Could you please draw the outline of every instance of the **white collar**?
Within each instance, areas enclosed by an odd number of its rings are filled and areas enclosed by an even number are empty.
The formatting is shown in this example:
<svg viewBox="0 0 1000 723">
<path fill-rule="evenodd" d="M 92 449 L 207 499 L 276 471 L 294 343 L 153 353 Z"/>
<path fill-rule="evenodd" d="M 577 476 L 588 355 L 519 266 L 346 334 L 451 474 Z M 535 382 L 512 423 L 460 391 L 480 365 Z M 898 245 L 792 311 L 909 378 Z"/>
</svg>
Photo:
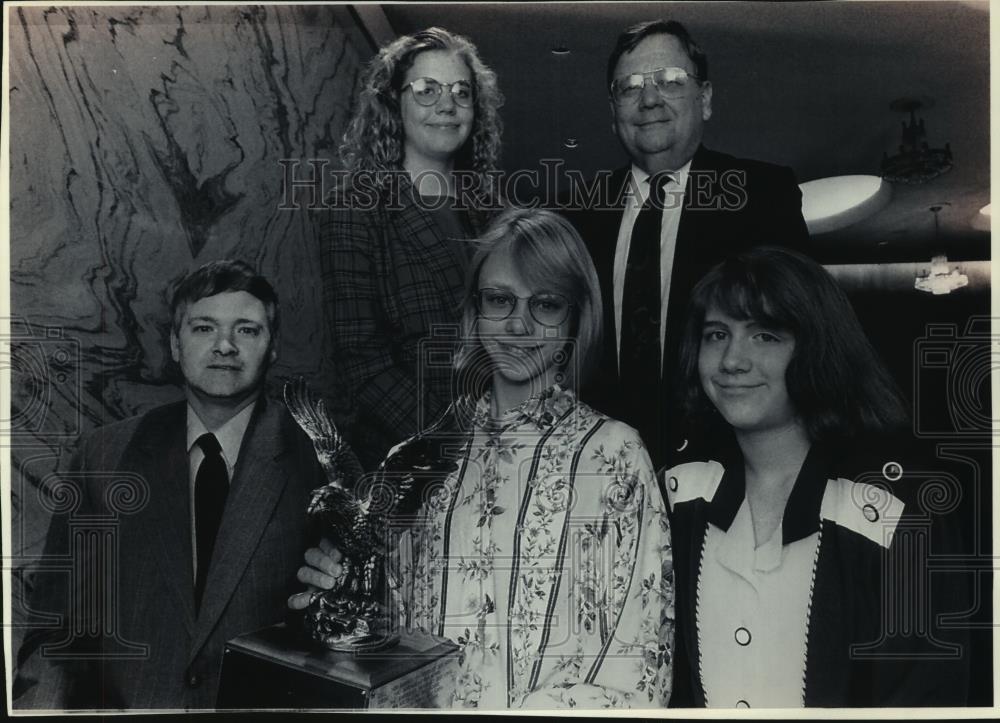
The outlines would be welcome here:
<svg viewBox="0 0 1000 723">
<path fill-rule="evenodd" d="M 650 175 L 644 170 L 633 163 L 630 170 L 631 180 L 629 184 L 629 191 L 630 196 L 634 190 L 638 190 L 639 198 L 644 204 L 649 195 L 649 182 Z M 675 178 L 678 188 L 682 189 L 686 188 L 687 179 L 689 174 L 692 161 L 690 160 L 678 169 L 667 172 Z"/>
<path fill-rule="evenodd" d="M 235 467 L 242 441 L 257 402 L 249 404 L 219 427 L 213 430 L 208 429 L 190 404 L 187 407 L 187 448 L 188 454 L 196 442 L 204 433 L 211 432 L 216 436 L 227 464 L 231 468 Z"/>
</svg>

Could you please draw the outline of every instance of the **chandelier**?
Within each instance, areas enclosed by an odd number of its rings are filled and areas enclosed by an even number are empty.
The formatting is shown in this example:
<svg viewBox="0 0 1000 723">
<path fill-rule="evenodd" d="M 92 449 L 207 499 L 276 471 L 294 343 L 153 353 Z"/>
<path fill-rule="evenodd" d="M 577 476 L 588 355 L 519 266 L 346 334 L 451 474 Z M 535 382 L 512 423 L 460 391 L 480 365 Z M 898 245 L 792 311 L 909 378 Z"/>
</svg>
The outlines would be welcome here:
<svg viewBox="0 0 1000 723">
<path fill-rule="evenodd" d="M 923 102 L 915 99 L 901 98 L 890 103 L 890 109 L 896 111 L 909 112 L 909 123 L 902 121 L 902 141 L 895 155 L 884 154 L 881 167 L 883 179 L 894 183 L 919 184 L 929 181 L 946 172 L 952 168 L 952 155 L 949 142 L 942 148 L 931 148 L 926 140 L 926 132 L 923 118 L 916 117 L 916 112 L 924 106 Z"/>
<path fill-rule="evenodd" d="M 914 287 L 918 290 L 930 293 L 934 295 L 944 295 L 969 284 L 969 278 L 956 267 L 950 266 L 946 255 L 940 254 L 932 257 L 930 268 L 925 275 L 918 275 L 915 279 Z M 931 206 L 927 209 L 934 215 L 934 236 L 935 246 L 940 246 L 940 225 L 939 214 L 944 206 L 950 206 L 950 202 L 942 202 Z"/>
</svg>

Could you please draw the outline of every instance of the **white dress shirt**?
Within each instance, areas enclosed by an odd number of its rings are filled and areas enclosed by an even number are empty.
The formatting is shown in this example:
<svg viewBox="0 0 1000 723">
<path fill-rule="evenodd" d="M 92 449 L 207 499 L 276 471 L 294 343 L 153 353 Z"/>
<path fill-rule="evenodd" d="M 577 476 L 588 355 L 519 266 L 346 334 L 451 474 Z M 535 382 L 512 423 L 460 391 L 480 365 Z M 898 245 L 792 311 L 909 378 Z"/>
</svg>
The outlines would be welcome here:
<svg viewBox="0 0 1000 723">
<path fill-rule="evenodd" d="M 613 288 L 615 321 L 616 347 L 620 364 L 623 291 L 632 231 L 639 212 L 649 196 L 649 174 L 633 164 L 627 181 L 629 185 L 624 211 L 618 235 L 613 270 Z M 660 315 L 660 349 L 662 358 L 672 269 L 678 230 L 684 203 L 684 194 L 691 164 L 690 160 L 679 169 L 672 172 L 675 181 L 666 186 L 666 198 L 661 218 L 660 257 L 661 294 Z"/>
<path fill-rule="evenodd" d="M 808 622 L 814 570 L 820 536 L 819 532 L 783 546 L 781 524 L 777 527 L 770 539 L 755 548 L 753 525 L 748 503 L 745 498 L 727 532 L 709 523 L 697 587 L 697 629 L 703 683 L 708 707 L 782 708 L 803 706 Z"/>
<path fill-rule="evenodd" d="M 243 438 L 256 405 L 251 403 L 217 429 L 209 430 L 204 424 L 194 409 L 189 404 L 187 408 L 187 447 L 189 458 L 189 490 L 190 530 L 192 549 L 193 574 L 197 577 L 197 542 L 195 516 L 195 483 L 198 470 L 205 456 L 202 448 L 195 443 L 204 433 L 211 432 L 216 436 L 221 448 L 221 454 L 226 465 L 228 478 L 231 483 Z"/>
</svg>

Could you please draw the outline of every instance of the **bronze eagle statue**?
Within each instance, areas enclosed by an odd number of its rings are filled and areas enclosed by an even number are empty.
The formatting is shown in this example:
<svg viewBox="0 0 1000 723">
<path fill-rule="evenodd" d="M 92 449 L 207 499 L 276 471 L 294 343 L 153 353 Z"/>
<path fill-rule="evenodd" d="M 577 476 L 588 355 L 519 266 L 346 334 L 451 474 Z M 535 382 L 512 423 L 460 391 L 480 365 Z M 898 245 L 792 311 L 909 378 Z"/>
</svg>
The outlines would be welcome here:
<svg viewBox="0 0 1000 723">
<path fill-rule="evenodd" d="M 305 612 L 304 625 L 307 637 L 333 650 L 372 650 L 394 644 L 399 638 L 394 632 L 396 612 L 389 603 L 394 580 L 387 579 L 385 557 L 389 552 L 392 529 L 414 518 L 428 490 L 457 466 L 453 455 L 447 451 L 455 446 L 458 415 L 448 413 L 428 429 L 393 449 L 376 473 L 367 476 L 327 412 L 323 399 L 314 399 L 302 377 L 284 384 L 284 399 L 290 414 L 311 440 L 328 482 L 312 492 L 306 519 L 313 537 L 324 536 L 343 554 L 343 574 L 334 589 L 316 593 Z"/>
</svg>

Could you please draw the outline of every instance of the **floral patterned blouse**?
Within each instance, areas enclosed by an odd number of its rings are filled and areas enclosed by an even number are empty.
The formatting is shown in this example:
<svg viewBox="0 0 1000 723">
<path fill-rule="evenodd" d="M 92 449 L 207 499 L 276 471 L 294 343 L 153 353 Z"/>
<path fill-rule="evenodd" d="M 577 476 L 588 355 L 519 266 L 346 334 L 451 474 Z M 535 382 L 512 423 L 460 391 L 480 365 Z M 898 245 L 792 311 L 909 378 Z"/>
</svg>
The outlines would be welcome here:
<svg viewBox="0 0 1000 723">
<path fill-rule="evenodd" d="M 665 707 L 669 699 L 674 631 L 673 571 L 668 522 L 647 453 L 633 428 L 601 415 L 556 385 L 495 421 L 488 418 L 489 396 L 479 400 L 472 418 L 472 433 L 460 440 L 465 449 L 453 471 L 427 495 L 416 523 L 403 535 L 399 549 L 403 625 L 450 638 L 460 646 L 458 678 L 451 697 L 440 705 L 492 709 L 527 707 L 548 708 Z"/>
</svg>

